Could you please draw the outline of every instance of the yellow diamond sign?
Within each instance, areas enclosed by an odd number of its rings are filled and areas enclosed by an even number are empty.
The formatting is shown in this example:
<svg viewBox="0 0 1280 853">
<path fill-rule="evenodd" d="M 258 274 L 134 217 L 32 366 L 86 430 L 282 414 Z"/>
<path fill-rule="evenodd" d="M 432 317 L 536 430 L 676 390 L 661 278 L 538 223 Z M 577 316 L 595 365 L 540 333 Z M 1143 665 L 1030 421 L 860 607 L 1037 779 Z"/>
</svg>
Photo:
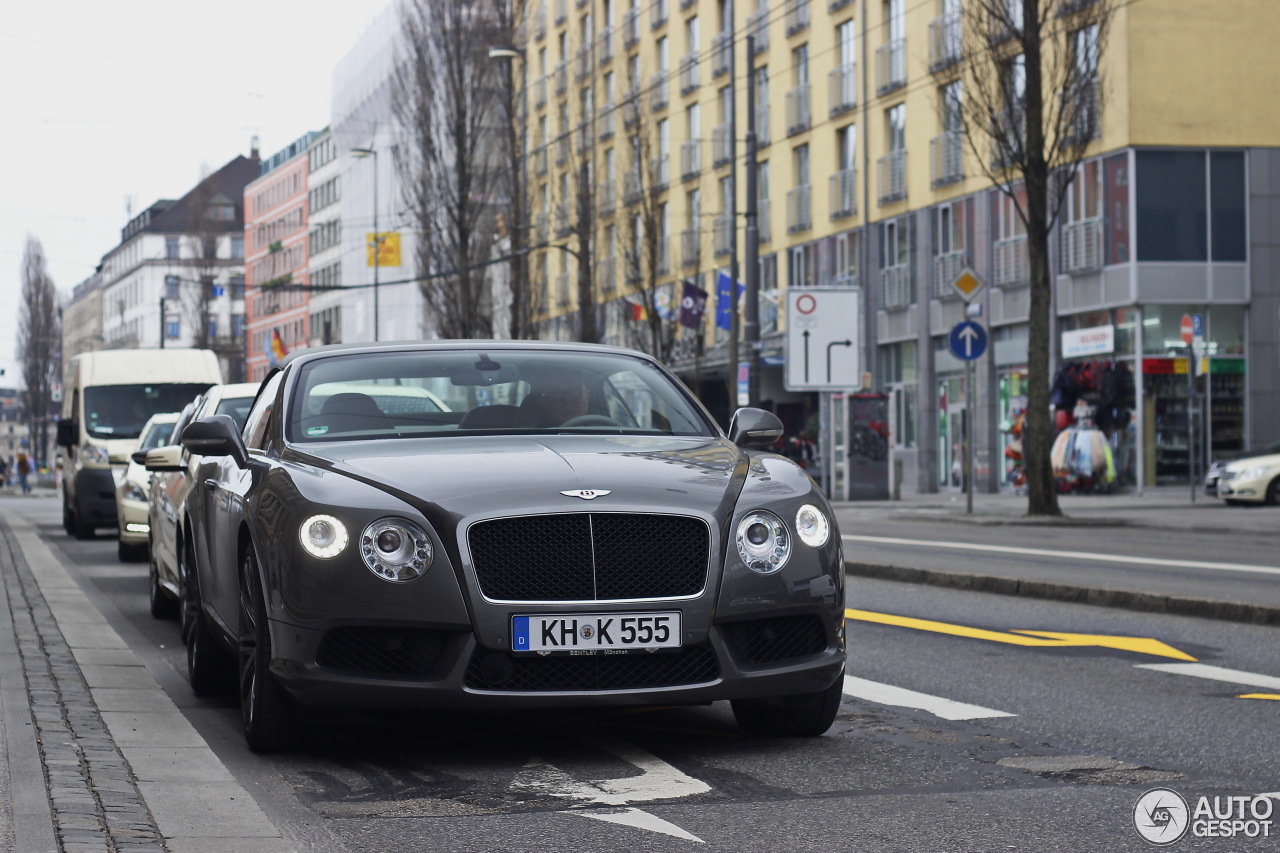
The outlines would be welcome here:
<svg viewBox="0 0 1280 853">
<path fill-rule="evenodd" d="M 970 302 L 985 284 L 972 269 L 966 267 L 962 270 L 952 283 L 953 287 L 966 302 Z"/>
</svg>

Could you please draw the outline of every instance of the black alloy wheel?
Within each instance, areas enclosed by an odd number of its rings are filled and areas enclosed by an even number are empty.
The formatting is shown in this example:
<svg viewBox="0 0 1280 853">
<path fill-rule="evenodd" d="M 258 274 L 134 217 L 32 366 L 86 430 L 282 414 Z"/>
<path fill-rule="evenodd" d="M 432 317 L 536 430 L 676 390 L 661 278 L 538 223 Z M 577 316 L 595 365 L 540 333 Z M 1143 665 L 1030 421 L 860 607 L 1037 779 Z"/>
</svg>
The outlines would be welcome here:
<svg viewBox="0 0 1280 853">
<path fill-rule="evenodd" d="M 159 582 L 158 569 L 153 552 L 149 559 L 149 596 L 150 614 L 157 619 L 165 619 L 172 618 L 177 612 L 179 602 L 175 601 L 163 588 Z"/>
<path fill-rule="evenodd" d="M 272 655 L 270 634 L 262 588 L 255 556 L 250 543 L 241 562 L 240 595 L 239 688 L 243 727 L 248 747 L 255 753 L 273 752 L 289 747 L 294 730 L 294 721 L 288 698 L 270 671 Z"/>
<path fill-rule="evenodd" d="M 843 673 L 825 691 L 771 699 L 746 699 L 732 700 L 731 705 L 737 724 L 748 735 L 764 737 L 815 737 L 824 734 L 834 722 L 843 694 Z"/>
<path fill-rule="evenodd" d="M 1268 487 L 1266 495 L 1266 503 L 1270 505 L 1276 505 L 1280 504 L 1280 475 L 1272 480 Z"/>
</svg>

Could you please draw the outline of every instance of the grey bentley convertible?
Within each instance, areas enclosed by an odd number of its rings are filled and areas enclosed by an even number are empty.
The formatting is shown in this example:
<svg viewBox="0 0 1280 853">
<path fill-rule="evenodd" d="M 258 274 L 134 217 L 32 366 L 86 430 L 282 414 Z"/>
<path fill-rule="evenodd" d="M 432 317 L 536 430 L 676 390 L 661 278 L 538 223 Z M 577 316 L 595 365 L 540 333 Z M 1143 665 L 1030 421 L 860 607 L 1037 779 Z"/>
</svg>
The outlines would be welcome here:
<svg viewBox="0 0 1280 853">
<path fill-rule="evenodd" d="M 845 663 L 841 545 L 829 504 L 801 467 L 767 449 L 783 431 L 774 414 L 740 408 L 725 435 L 685 386 L 651 357 L 628 350 L 575 344 L 461 341 L 331 347 L 296 353 L 265 378 L 242 433 L 228 416 L 195 420 L 181 433 L 182 446 L 202 457 L 188 502 L 180 571 L 190 680 L 197 693 L 213 692 L 236 670 L 245 734 L 253 751 L 280 749 L 306 709 L 392 710 L 696 704 L 728 699 L 740 726 L 751 734 L 814 736 L 827 731 L 839 708 Z"/>
</svg>

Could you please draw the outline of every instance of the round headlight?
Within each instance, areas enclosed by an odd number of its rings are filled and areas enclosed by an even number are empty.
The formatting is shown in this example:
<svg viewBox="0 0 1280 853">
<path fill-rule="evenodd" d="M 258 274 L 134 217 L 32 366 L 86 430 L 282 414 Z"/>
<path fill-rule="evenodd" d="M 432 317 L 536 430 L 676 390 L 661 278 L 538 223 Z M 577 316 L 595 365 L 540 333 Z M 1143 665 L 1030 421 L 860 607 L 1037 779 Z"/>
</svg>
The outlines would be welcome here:
<svg viewBox="0 0 1280 853">
<path fill-rule="evenodd" d="M 367 567 L 377 576 L 390 581 L 407 581 L 422 576 L 429 568 L 433 559 L 433 546 L 424 531 L 414 523 L 398 518 L 382 518 L 367 526 L 361 536 L 361 554 Z"/>
<path fill-rule="evenodd" d="M 807 545 L 814 548 L 822 547 L 828 541 L 830 530 L 827 518 L 819 509 L 811 505 L 804 505 L 798 510 L 795 521 L 796 529 L 800 540 Z"/>
<path fill-rule="evenodd" d="M 300 527 L 299 535 L 302 546 L 312 556 L 323 559 L 331 558 L 341 553 L 348 543 L 349 537 L 345 525 L 333 516 L 321 514 L 313 516 L 305 520 Z"/>
<path fill-rule="evenodd" d="M 735 537 L 738 553 L 748 568 L 761 573 L 770 573 L 779 570 L 787 561 L 790 551 L 790 537 L 781 519 L 771 513 L 757 510 L 747 514 L 739 523 Z"/>
</svg>

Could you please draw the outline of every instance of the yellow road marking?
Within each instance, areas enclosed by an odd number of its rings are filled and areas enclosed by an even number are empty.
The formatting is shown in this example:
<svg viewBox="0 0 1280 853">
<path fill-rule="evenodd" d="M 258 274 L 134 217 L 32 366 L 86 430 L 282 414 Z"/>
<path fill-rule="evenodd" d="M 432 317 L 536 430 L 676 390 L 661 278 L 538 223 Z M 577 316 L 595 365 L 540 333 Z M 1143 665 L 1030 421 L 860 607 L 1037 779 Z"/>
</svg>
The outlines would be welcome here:
<svg viewBox="0 0 1280 853">
<path fill-rule="evenodd" d="M 1280 701 L 1280 694 L 1254 693 L 1249 694 L 1242 694 L 1236 698 L 1249 699 L 1254 699 L 1275 700 Z"/>
<path fill-rule="evenodd" d="M 1193 657 L 1156 639 L 1149 638 L 1022 630 L 1003 632 L 955 624 L 855 609 L 846 609 L 845 614 L 848 619 L 907 628 L 1027 647 L 1103 647 L 1187 661 L 1197 661 Z"/>
</svg>

